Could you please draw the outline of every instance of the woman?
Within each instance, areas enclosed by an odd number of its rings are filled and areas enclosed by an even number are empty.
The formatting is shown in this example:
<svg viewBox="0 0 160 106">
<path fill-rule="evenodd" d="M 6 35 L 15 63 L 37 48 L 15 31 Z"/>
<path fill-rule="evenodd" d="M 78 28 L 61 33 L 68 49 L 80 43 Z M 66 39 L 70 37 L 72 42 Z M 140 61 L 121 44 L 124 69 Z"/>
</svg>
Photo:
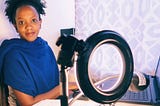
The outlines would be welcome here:
<svg viewBox="0 0 160 106">
<path fill-rule="evenodd" d="M 9 88 L 10 94 L 12 90 L 14 92 L 13 93 L 19 105 L 24 106 L 30 106 L 36 103 L 46 99 L 54 99 L 60 96 L 61 92 L 61 87 L 59 84 L 59 73 L 54 54 L 49 46 L 46 41 L 39 37 L 38 36 L 42 21 L 41 16 L 45 14 L 44 8 L 44 4 L 39 1 L 41 0 L 7 0 L 6 2 L 7 6 L 5 12 L 6 12 L 6 16 L 8 16 L 9 21 L 13 24 L 16 30 L 20 37 L 20 39 L 16 38 L 8 40 L 3 41 L 3 42 L 0 48 L 0 71 L 2 71 L 4 75 L 4 82 Z M 13 99 L 11 96 L 8 100 Z"/>
</svg>

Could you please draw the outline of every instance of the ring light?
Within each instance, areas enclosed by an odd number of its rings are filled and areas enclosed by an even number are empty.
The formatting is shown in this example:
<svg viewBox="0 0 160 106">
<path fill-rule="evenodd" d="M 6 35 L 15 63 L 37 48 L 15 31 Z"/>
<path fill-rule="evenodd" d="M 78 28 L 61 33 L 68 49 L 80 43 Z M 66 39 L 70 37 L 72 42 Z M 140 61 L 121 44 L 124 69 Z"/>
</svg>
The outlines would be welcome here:
<svg viewBox="0 0 160 106">
<path fill-rule="evenodd" d="M 62 40 L 59 39 L 58 45 L 62 44 L 61 55 L 67 53 L 71 51 L 72 55 L 68 55 L 70 56 L 69 63 L 74 63 L 72 62 L 73 58 L 73 54 L 74 51 L 78 52 L 78 58 L 76 66 L 76 71 L 78 83 L 80 86 L 80 88 L 85 96 L 96 102 L 105 104 L 109 104 L 114 102 L 121 98 L 125 93 L 130 85 L 133 73 L 133 60 L 132 53 L 128 44 L 118 33 L 110 30 L 104 30 L 95 33 L 86 39 L 86 41 L 78 40 L 75 37 L 73 43 L 71 43 L 71 40 L 68 41 L 67 39 L 74 39 L 70 36 L 69 36 Z M 59 56 L 58 60 L 58 64 L 60 64 L 65 67 L 69 67 L 62 61 L 66 61 L 66 56 Z M 102 64 L 97 64 L 93 61 L 99 62 L 103 61 L 104 62 Z M 113 70 L 109 70 L 109 68 L 113 66 L 114 66 Z M 66 49 L 64 46 L 70 47 L 70 49 Z M 116 61 L 119 65 L 115 66 L 115 63 Z M 110 48 L 108 52 L 104 50 Z M 112 60 L 107 62 L 107 58 L 108 59 Z M 101 75 L 96 73 L 101 72 Z M 103 64 L 104 68 L 100 66 Z M 110 65 L 108 64 L 112 61 Z M 97 75 L 99 77 L 94 77 Z M 71 44 L 72 45 L 67 45 L 67 44 Z M 72 66 L 71 64 L 68 66 Z M 95 56 L 98 55 L 98 57 Z M 115 54 L 117 55 L 112 55 Z"/>
</svg>

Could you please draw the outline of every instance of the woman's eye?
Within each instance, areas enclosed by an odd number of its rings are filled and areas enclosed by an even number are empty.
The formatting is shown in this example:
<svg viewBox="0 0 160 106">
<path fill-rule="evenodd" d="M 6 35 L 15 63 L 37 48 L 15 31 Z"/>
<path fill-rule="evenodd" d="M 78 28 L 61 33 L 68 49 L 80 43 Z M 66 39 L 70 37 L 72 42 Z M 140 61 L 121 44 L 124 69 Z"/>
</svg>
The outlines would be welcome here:
<svg viewBox="0 0 160 106">
<path fill-rule="evenodd" d="M 32 19 L 32 22 L 37 23 L 39 21 L 36 19 Z"/>
<path fill-rule="evenodd" d="M 19 21 L 18 23 L 19 25 L 23 25 L 24 23 L 24 21 Z"/>
</svg>

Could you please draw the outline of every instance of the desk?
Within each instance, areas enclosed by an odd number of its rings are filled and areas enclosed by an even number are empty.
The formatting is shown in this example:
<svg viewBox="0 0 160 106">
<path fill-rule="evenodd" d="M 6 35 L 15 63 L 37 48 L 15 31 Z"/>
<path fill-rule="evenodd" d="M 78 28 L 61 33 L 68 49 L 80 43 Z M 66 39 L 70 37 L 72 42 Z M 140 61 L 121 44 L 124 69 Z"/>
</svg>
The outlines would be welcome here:
<svg viewBox="0 0 160 106">
<path fill-rule="evenodd" d="M 111 106 L 108 104 L 100 104 L 90 100 L 77 100 L 70 106 Z M 61 106 L 60 101 L 61 100 L 44 100 L 40 102 L 32 106 Z M 146 105 L 138 104 L 126 103 L 122 102 L 118 102 L 114 104 L 116 105 L 114 106 L 156 106 L 154 105 Z"/>
<path fill-rule="evenodd" d="M 87 101 L 76 101 L 73 103 L 74 104 L 70 106 L 111 106 L 108 104 L 100 104 L 93 101 L 89 101 L 91 100 Z M 121 102 L 117 102 L 113 105 L 116 106 L 156 106 L 154 105 L 144 105 L 140 104 L 128 103 Z M 158 106 L 158 105 L 157 104 L 157 106 Z M 160 106 L 160 105 L 159 104 L 159 106 Z"/>
</svg>

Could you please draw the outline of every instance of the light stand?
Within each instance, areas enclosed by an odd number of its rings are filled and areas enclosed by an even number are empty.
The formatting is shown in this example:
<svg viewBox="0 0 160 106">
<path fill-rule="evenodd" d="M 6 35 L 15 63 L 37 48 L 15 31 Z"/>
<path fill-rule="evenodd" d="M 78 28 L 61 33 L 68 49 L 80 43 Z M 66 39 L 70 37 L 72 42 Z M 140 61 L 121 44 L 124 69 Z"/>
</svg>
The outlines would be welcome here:
<svg viewBox="0 0 160 106">
<path fill-rule="evenodd" d="M 56 43 L 57 47 L 61 45 L 61 49 L 58 56 L 57 62 L 60 66 L 61 78 L 62 91 L 62 95 L 60 99 L 61 101 L 61 106 L 68 106 L 69 102 L 68 101 L 68 74 L 67 70 L 68 68 L 73 66 L 75 56 L 74 55 L 75 52 L 78 52 L 78 57 L 76 65 L 76 69 L 78 81 L 78 83 L 80 87 L 83 92 L 83 94 L 92 100 L 103 104 L 109 104 L 110 106 L 114 106 L 114 102 L 124 95 L 130 85 L 133 73 L 133 60 L 132 53 L 128 44 L 117 32 L 109 30 L 104 30 L 95 33 L 91 36 L 86 39 L 85 42 L 83 40 L 79 40 L 72 36 L 69 36 L 61 35 Z M 96 83 L 92 83 L 90 76 L 91 73 L 87 72 L 89 71 L 88 66 L 90 63 L 90 58 L 91 58 L 95 57 L 93 55 L 96 49 L 105 44 L 113 45 L 120 53 L 121 59 L 122 57 L 124 67 L 120 74 L 119 75 L 118 79 L 115 84 L 117 84 L 116 86 L 112 86 L 115 88 L 112 90 L 108 90 L 106 91 L 101 89 L 101 90 L 97 88 Z M 107 78 L 103 80 L 105 81 L 111 77 L 106 77 Z"/>
<path fill-rule="evenodd" d="M 62 86 L 62 95 L 60 99 L 61 101 L 61 106 L 68 106 L 68 77 L 67 70 L 65 70 L 69 67 L 72 67 L 74 62 L 73 56 L 75 51 L 81 52 L 79 51 L 83 50 L 84 44 L 85 43 L 81 40 L 78 40 L 75 38 L 71 36 L 63 36 L 59 37 L 59 38 L 56 43 L 57 46 L 60 46 L 61 44 L 61 51 L 60 51 L 58 56 L 57 63 L 60 64 L 61 68 L 60 73 L 62 75 L 60 75 Z"/>
</svg>

